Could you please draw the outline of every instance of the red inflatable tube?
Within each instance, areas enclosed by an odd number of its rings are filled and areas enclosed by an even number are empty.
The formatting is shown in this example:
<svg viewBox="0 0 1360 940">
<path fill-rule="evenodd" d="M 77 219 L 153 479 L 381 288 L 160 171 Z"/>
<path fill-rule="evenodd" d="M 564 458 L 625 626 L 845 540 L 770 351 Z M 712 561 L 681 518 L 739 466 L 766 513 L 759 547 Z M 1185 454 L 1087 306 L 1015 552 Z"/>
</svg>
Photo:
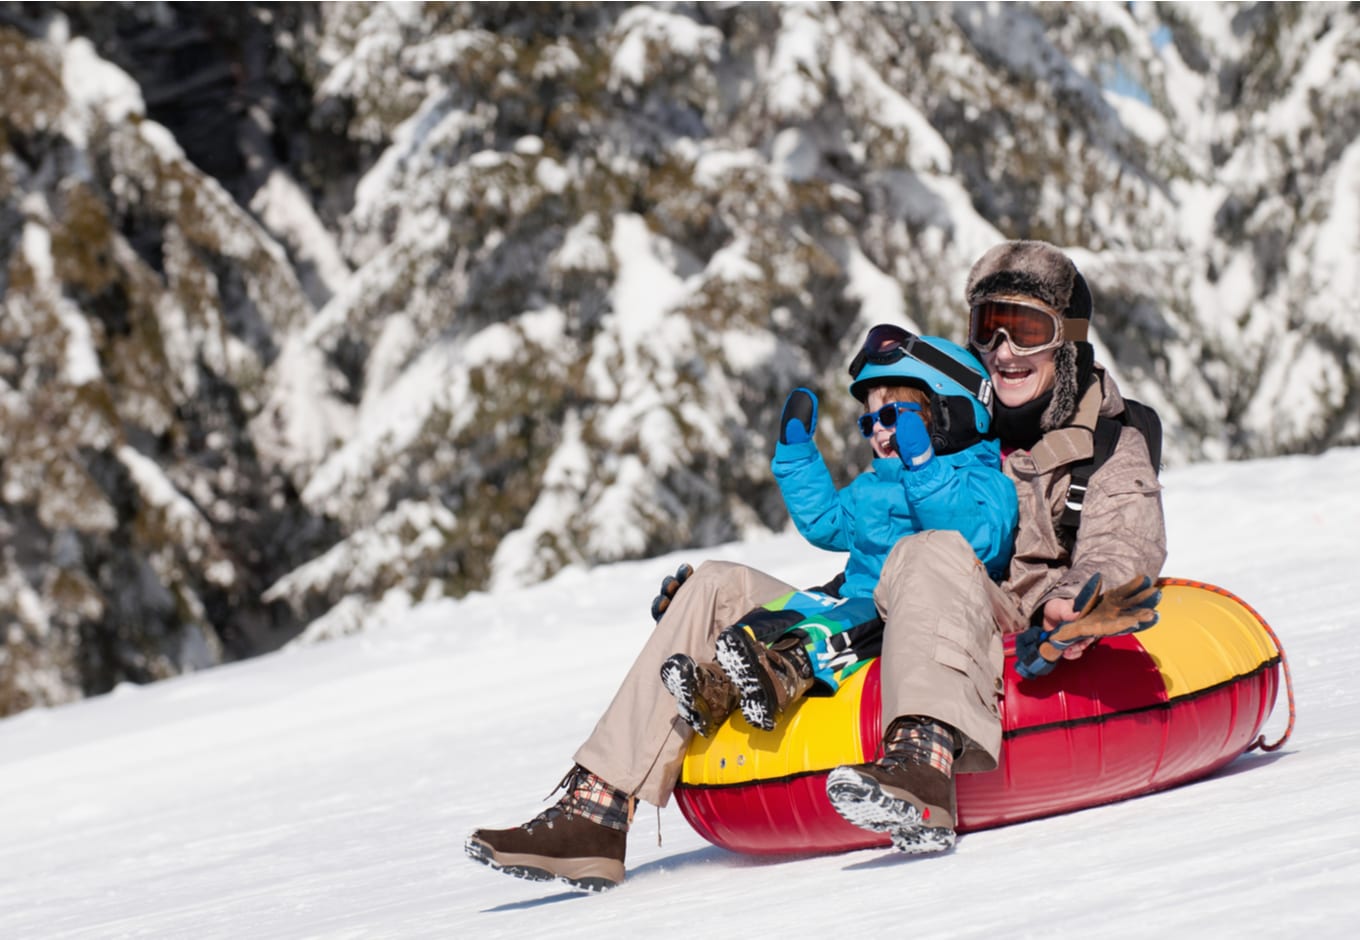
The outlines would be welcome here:
<svg viewBox="0 0 1360 940">
<path fill-rule="evenodd" d="M 1251 747 L 1276 703 L 1282 657 L 1272 632 L 1249 606 L 1224 590 L 1193 582 L 1164 579 L 1159 625 L 1141 633 L 1108 639 L 1035 681 L 1019 678 L 1008 646 L 1004 680 L 1002 758 L 996 771 L 957 777 L 958 831 L 967 832 L 1116 801 L 1192 781 L 1221 768 Z M 879 669 L 876 661 L 852 677 L 833 698 L 803 700 L 770 732 L 760 732 L 736 715 L 711 738 L 693 740 L 675 794 L 682 814 L 706 840 L 733 851 L 752 854 L 819 853 L 888 845 L 887 837 L 850 826 L 831 807 L 825 793 L 825 776 L 834 766 L 877 757 L 881 739 Z"/>
</svg>

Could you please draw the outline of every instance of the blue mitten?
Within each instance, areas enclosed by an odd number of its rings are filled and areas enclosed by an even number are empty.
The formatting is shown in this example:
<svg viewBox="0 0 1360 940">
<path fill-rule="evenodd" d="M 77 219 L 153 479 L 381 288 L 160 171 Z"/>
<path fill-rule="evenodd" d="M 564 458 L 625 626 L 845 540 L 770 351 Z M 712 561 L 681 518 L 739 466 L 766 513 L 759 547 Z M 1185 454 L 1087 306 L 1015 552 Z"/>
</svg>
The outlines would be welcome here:
<svg viewBox="0 0 1360 940">
<path fill-rule="evenodd" d="M 814 393 L 807 389 L 801 387 L 794 390 L 787 398 L 780 421 L 779 442 L 786 444 L 794 444 L 805 443 L 811 440 L 814 433 L 817 419 L 818 401 Z"/>
<path fill-rule="evenodd" d="M 920 415 L 920 406 L 914 403 L 901 403 L 897 405 L 898 415 L 893 438 L 899 457 L 908 471 L 920 470 L 935 456 L 930 436 Z"/>
</svg>

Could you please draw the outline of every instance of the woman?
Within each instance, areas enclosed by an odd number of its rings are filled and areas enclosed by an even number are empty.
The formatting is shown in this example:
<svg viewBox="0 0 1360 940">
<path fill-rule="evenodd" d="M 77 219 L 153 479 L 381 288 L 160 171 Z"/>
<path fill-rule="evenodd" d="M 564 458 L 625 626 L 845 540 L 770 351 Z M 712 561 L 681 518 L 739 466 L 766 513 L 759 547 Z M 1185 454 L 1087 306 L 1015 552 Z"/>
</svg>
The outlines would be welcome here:
<svg viewBox="0 0 1360 940">
<path fill-rule="evenodd" d="M 1016 483 L 1020 514 L 1013 558 L 1003 582 L 996 584 L 976 565 L 970 549 L 952 532 L 927 532 L 901 540 L 887 560 L 874 598 L 885 624 L 881 672 L 883 757 L 874 762 L 837 768 L 827 778 L 828 795 L 839 814 L 857 826 L 890 835 L 896 849 L 911 853 L 939 852 L 954 844 L 954 773 L 995 769 L 1001 744 L 1002 635 L 1035 628 L 1081 638 L 1066 647 L 1065 658 L 1079 657 L 1096 637 L 1143 628 L 1155 621 L 1155 589 L 1150 586 L 1165 560 L 1165 530 L 1157 475 L 1140 431 L 1125 426 L 1110 457 L 1090 477 L 1078 532 L 1061 526 L 1073 467 L 1092 458 L 1097 417 L 1120 415 L 1124 400 L 1086 341 L 1093 302 L 1086 282 L 1067 255 L 1043 242 L 1019 241 L 997 245 L 976 262 L 968 278 L 969 342 L 988 370 L 995 394 L 993 427 L 1002 447 L 1005 473 Z M 1117 586 L 1101 594 L 1093 588 L 1100 584 Z"/>
</svg>

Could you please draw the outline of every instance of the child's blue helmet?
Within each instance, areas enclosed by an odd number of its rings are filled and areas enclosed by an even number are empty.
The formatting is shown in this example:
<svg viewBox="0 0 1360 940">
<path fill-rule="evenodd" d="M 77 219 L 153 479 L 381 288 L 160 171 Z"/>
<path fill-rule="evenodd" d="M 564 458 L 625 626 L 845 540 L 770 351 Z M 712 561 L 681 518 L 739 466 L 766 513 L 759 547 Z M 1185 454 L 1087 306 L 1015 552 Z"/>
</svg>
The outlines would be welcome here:
<svg viewBox="0 0 1360 940">
<path fill-rule="evenodd" d="M 993 390 L 985 368 L 975 355 L 962 346 L 938 337 L 919 337 L 896 325 L 880 324 L 870 330 L 861 349 L 853 359 L 849 370 L 853 380 L 848 390 L 861 402 L 867 401 L 869 390 L 877 385 L 912 385 L 925 391 L 931 396 L 934 446 L 938 453 L 956 452 L 977 442 L 990 431 Z"/>
</svg>

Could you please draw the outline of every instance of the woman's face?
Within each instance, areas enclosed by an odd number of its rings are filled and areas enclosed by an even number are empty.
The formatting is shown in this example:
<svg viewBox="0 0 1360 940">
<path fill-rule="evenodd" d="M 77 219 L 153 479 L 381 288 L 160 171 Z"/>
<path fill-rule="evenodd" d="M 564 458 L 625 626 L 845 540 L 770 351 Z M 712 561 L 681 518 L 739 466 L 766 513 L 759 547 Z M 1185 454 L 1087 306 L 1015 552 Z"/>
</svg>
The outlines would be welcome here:
<svg viewBox="0 0 1360 940">
<path fill-rule="evenodd" d="M 1023 356 L 1015 353 L 1008 342 L 999 342 L 993 350 L 983 353 L 981 358 L 990 375 L 996 397 L 1003 405 L 1013 408 L 1035 400 L 1055 385 L 1055 348 Z"/>
</svg>

